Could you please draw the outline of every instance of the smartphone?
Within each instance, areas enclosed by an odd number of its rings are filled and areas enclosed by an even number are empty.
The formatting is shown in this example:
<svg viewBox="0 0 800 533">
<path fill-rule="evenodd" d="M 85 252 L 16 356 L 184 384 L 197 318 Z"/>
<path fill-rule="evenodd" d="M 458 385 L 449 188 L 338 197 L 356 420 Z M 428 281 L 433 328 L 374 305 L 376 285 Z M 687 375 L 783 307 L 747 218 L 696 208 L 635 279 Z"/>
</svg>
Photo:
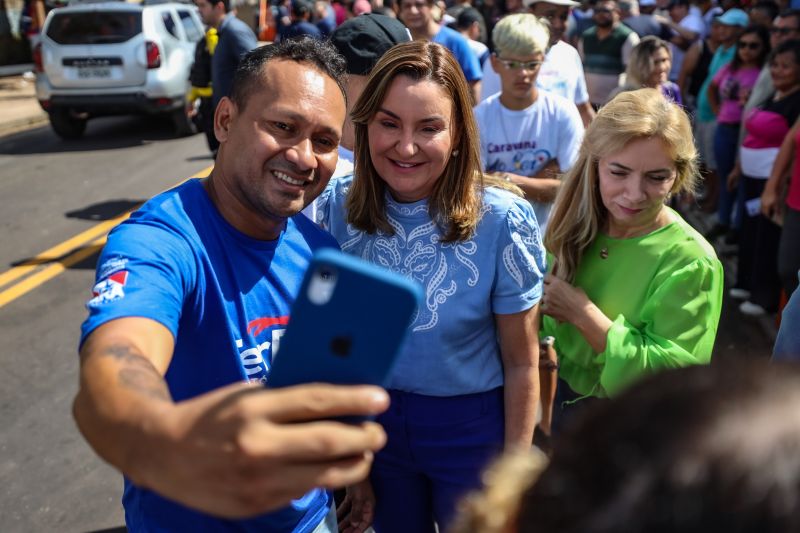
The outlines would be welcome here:
<svg viewBox="0 0 800 533">
<path fill-rule="evenodd" d="M 298 296 L 291 309 L 288 325 L 277 352 L 273 357 L 272 366 L 267 383 L 267 387 L 281 387 L 313 382 L 322 382 L 347 385 L 360 384 L 387 385 L 393 365 L 407 336 L 418 307 L 423 300 L 423 290 L 419 284 L 400 275 L 334 249 L 325 248 L 315 254 L 306 273 Z"/>
</svg>

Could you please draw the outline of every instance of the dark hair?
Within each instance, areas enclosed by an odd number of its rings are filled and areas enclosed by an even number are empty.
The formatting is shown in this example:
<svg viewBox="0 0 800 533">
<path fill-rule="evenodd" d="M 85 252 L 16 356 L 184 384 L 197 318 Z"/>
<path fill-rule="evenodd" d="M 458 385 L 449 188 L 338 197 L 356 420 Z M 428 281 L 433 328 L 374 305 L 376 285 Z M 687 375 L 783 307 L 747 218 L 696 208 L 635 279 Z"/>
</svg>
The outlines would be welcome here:
<svg viewBox="0 0 800 533">
<path fill-rule="evenodd" d="M 472 7 L 466 7 L 461 11 L 456 19 L 456 23 L 455 24 L 457 29 L 464 30 L 469 28 L 476 22 L 483 24 L 483 17 L 479 11 Z"/>
<path fill-rule="evenodd" d="M 334 80 L 346 99 L 343 78 L 346 66 L 345 60 L 329 42 L 307 37 L 296 39 L 284 40 L 278 43 L 259 47 L 249 52 L 242 57 L 234 76 L 230 98 L 237 107 L 243 109 L 254 89 L 260 81 L 265 65 L 269 62 L 275 60 L 285 60 L 308 64 L 314 67 Z"/>
<path fill-rule="evenodd" d="M 796 23 L 800 26 L 800 9 L 788 9 L 777 15 L 781 18 L 795 18 Z"/>
<path fill-rule="evenodd" d="M 757 61 L 758 66 L 761 68 L 770 56 L 770 41 L 768 28 L 758 25 L 748 25 L 742 32 L 737 39 L 736 50 L 730 65 L 730 70 L 735 73 L 742 65 L 742 61 L 739 55 L 739 41 L 744 35 L 753 34 L 757 35 L 762 45 Z"/>
<path fill-rule="evenodd" d="M 765 12 L 766 16 L 768 17 L 771 24 L 774 19 L 778 16 L 780 9 L 778 5 L 774 1 L 770 0 L 761 0 L 751 7 L 751 11 L 757 9 Z"/>
<path fill-rule="evenodd" d="M 791 52 L 794 56 L 794 60 L 796 64 L 800 65 L 800 39 L 790 39 L 792 40 L 785 41 L 781 43 L 773 49 L 770 55 L 769 61 L 772 62 L 776 56 L 789 52 Z"/>
<path fill-rule="evenodd" d="M 786 533 L 800 531 L 800 400 L 800 365 L 743 359 L 667 371 L 639 382 L 617 398 L 592 405 L 556 440 L 550 465 L 523 495 L 517 522 L 519 532 L 558 533 L 702 533 L 719 530 L 728 533 Z"/>
<path fill-rule="evenodd" d="M 209 0 L 212 6 L 213 6 L 219 3 L 223 3 L 224 9 L 226 13 L 230 12 L 231 8 L 231 0 Z"/>
</svg>

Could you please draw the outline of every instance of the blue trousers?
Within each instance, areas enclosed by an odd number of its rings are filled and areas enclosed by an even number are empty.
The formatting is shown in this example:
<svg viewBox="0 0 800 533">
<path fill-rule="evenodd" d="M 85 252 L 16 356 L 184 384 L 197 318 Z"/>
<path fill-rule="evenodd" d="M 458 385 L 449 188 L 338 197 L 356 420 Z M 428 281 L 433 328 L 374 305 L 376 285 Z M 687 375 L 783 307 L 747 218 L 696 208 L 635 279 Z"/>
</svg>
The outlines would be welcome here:
<svg viewBox="0 0 800 533">
<path fill-rule="evenodd" d="M 376 498 L 374 529 L 378 533 L 434 533 L 434 520 L 442 531 L 446 531 L 453 517 L 458 500 L 468 492 L 481 486 L 480 474 L 492 459 L 502 451 L 504 440 L 504 418 L 503 387 L 488 392 L 452 397 L 435 397 L 390 390 L 391 404 L 389 410 L 377 418 L 387 432 L 388 439 L 386 447 L 377 453 L 370 477 Z"/>
<path fill-rule="evenodd" d="M 717 213 L 718 221 L 721 225 L 740 228 L 743 205 L 743 199 L 738 199 L 738 192 L 742 186 L 733 191 L 729 191 L 727 187 L 727 179 L 734 167 L 738 148 L 739 125 L 719 123 L 715 131 L 714 144 L 714 153 L 717 166 L 717 172 L 720 182 Z"/>
</svg>

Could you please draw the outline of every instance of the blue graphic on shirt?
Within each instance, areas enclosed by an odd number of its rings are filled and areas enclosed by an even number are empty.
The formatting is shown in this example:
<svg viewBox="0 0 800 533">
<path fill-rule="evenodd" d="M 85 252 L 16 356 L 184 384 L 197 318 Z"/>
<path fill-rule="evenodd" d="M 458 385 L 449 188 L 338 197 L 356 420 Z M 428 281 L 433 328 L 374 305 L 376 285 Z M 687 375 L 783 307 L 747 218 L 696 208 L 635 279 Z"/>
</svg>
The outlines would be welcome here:
<svg viewBox="0 0 800 533">
<path fill-rule="evenodd" d="M 525 150 L 517 151 L 513 156 L 510 164 L 507 163 L 507 158 L 495 158 L 490 155 L 486 165 L 487 172 L 511 172 L 520 175 L 532 176 L 538 173 L 553 157 L 551 153 L 545 149 L 527 149 Z M 488 151 L 492 152 L 491 144 Z"/>
</svg>

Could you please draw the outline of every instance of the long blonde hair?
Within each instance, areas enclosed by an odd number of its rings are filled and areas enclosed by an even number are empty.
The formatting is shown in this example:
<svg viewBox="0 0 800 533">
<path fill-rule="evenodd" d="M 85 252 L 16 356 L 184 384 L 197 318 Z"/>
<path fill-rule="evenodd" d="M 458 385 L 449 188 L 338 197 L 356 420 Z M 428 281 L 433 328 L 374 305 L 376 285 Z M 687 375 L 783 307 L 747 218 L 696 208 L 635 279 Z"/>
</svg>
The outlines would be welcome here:
<svg viewBox="0 0 800 533">
<path fill-rule="evenodd" d="M 393 231 L 386 217 L 384 195 L 387 187 L 372 163 L 369 150 L 368 125 L 378 111 L 393 81 L 399 76 L 407 76 L 414 80 L 428 80 L 442 87 L 453 103 L 452 125 L 455 130 L 453 152 L 442 174 L 434 185 L 428 204 L 432 219 L 438 222 L 443 231 L 442 242 L 462 241 L 471 238 L 480 218 L 481 188 L 483 184 L 479 151 L 479 136 L 472 109 L 470 92 L 460 67 L 449 51 L 441 45 L 425 41 L 414 41 L 396 45 L 382 57 L 373 69 L 362 94 L 351 113 L 355 134 L 355 160 L 354 179 L 346 202 L 348 222 L 356 228 L 369 233 L 381 231 L 392 235 Z"/>
<path fill-rule="evenodd" d="M 621 150 L 632 141 L 644 138 L 659 138 L 665 143 L 675 164 L 677 174 L 671 193 L 693 190 L 697 179 L 696 150 L 688 117 L 680 107 L 669 101 L 656 89 L 640 89 L 621 93 L 600 110 L 586 131 L 577 161 L 563 179 L 548 225 L 544 242 L 547 249 L 554 257 L 553 275 L 572 283 L 585 250 L 594 240 L 607 221 L 607 211 L 600 196 L 598 178 L 598 160 Z"/>
</svg>

